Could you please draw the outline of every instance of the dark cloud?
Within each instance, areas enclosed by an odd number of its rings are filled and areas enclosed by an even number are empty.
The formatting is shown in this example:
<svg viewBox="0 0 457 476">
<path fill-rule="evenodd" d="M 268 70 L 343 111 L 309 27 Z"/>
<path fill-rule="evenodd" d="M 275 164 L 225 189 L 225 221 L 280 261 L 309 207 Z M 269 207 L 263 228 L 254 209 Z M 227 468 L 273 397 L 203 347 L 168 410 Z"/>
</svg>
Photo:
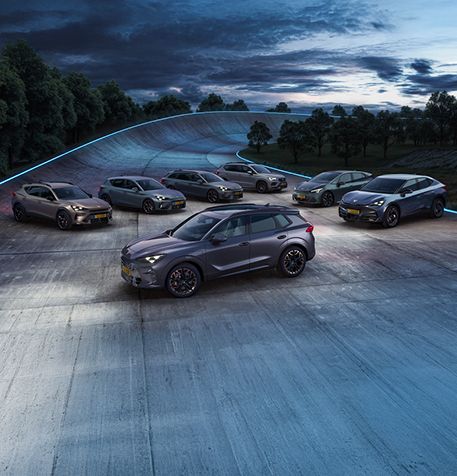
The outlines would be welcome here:
<svg viewBox="0 0 457 476">
<path fill-rule="evenodd" d="M 408 75 L 405 82 L 399 85 L 402 92 L 406 95 L 429 95 L 433 92 L 438 90 L 455 91 L 457 90 L 457 74 L 449 74 L 427 75 L 416 74 L 412 75 Z"/>
<path fill-rule="evenodd" d="M 394 82 L 400 78 L 402 74 L 402 69 L 399 60 L 395 58 L 383 56 L 365 56 L 358 60 L 359 65 L 366 69 L 376 72 L 379 78 L 389 82 Z"/>
<path fill-rule="evenodd" d="M 412 64 L 411 62 L 411 66 L 417 73 L 424 74 L 428 74 L 432 73 L 432 65 L 431 61 L 424 59 L 416 59 Z"/>
</svg>

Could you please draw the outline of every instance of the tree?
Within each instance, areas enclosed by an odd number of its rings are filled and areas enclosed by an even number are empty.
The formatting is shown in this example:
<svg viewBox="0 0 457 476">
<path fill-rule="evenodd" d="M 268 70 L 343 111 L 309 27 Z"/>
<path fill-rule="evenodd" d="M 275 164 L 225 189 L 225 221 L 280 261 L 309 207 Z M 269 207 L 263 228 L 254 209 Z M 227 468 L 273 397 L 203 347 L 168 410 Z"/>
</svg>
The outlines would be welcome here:
<svg viewBox="0 0 457 476">
<path fill-rule="evenodd" d="M 122 123 L 127 123 L 135 119 L 138 114 L 138 108 L 130 97 L 123 92 L 115 81 L 110 81 L 98 87 L 99 92 L 103 103 L 103 107 L 105 122 L 109 124 L 116 125 Z"/>
<path fill-rule="evenodd" d="M 297 163 L 300 154 L 305 151 L 312 149 L 313 139 L 307 124 L 303 121 L 294 122 L 294 121 L 287 120 L 281 125 L 278 141 L 277 140 L 279 147 L 290 150 L 294 159 L 294 162 Z"/>
<path fill-rule="evenodd" d="M 358 136 L 360 140 L 363 152 L 363 157 L 366 158 L 366 153 L 367 147 L 369 143 L 374 141 L 374 130 L 375 116 L 370 112 L 362 106 L 355 106 L 352 111 L 352 115 L 355 119 L 358 131 Z"/>
<path fill-rule="evenodd" d="M 434 123 L 438 130 L 439 142 L 441 146 L 446 141 L 453 112 L 452 112 L 456 102 L 456 98 L 445 91 L 433 93 L 426 104 L 425 113 Z"/>
<path fill-rule="evenodd" d="M 286 113 L 290 113 L 291 111 L 291 110 L 285 102 L 279 102 L 275 107 L 267 110 L 267 112 L 273 112 Z"/>
<path fill-rule="evenodd" d="M 308 127 L 313 140 L 314 147 L 316 147 L 318 151 L 318 157 L 321 157 L 322 152 L 322 148 L 331 126 L 333 123 L 333 119 L 322 108 L 318 108 L 313 111 L 311 117 L 307 118 L 305 121 Z"/>
<path fill-rule="evenodd" d="M 21 153 L 25 137 L 25 133 L 29 118 L 27 111 L 27 103 L 24 84 L 18 75 L 3 60 L 0 64 L 0 173 L 4 173 L 9 169 L 13 168 L 15 160 Z"/>
<path fill-rule="evenodd" d="M 270 130 L 265 123 L 256 121 L 251 125 L 250 130 L 247 135 L 249 142 L 249 147 L 255 147 L 258 154 L 260 152 L 261 146 L 266 145 L 272 137 Z"/>
<path fill-rule="evenodd" d="M 375 121 L 374 130 L 376 141 L 382 145 L 383 149 L 383 158 L 386 159 L 388 149 L 398 138 L 402 134 L 401 125 L 398 114 L 384 110 L 377 113 Z"/>
<path fill-rule="evenodd" d="M 71 73 L 64 79 L 65 83 L 75 98 L 74 105 L 76 116 L 76 121 L 73 130 L 73 141 L 78 142 L 83 134 L 91 132 L 104 121 L 104 111 L 102 99 L 99 91 L 91 88 L 91 84 L 87 77 L 80 73 Z"/>
<path fill-rule="evenodd" d="M 29 162 L 36 160 L 44 156 L 52 154 L 64 146 L 63 138 L 65 127 L 64 111 L 65 111 L 64 98 L 59 94 L 62 90 L 56 78 L 52 76 L 51 70 L 34 51 L 23 41 L 7 45 L 3 51 L 3 56 L 6 62 L 15 72 L 24 83 L 29 115 L 29 122 L 25 132 L 24 143 L 21 156 Z"/>
<path fill-rule="evenodd" d="M 231 104 L 226 104 L 225 106 L 225 110 L 230 111 L 249 111 L 249 109 L 247 105 L 245 104 L 244 100 L 240 99 L 235 101 Z"/>
<path fill-rule="evenodd" d="M 348 167 L 350 158 L 357 155 L 361 149 L 361 136 L 356 118 L 354 118 L 345 116 L 341 118 L 332 125 L 330 136 L 330 140 L 333 152 L 339 157 L 343 158 L 344 160 L 345 167 Z"/>
<path fill-rule="evenodd" d="M 173 95 L 166 95 L 161 97 L 156 101 L 150 101 L 143 105 L 143 111 L 147 118 L 157 118 L 177 115 L 190 113 L 192 112 L 190 104 L 186 101 L 179 99 Z"/>
<path fill-rule="evenodd" d="M 210 93 L 207 98 L 201 101 L 197 109 L 197 112 L 220 111 L 224 110 L 225 105 L 222 97 L 213 93 Z"/>
<path fill-rule="evenodd" d="M 332 110 L 332 115 L 335 116 L 342 117 L 346 117 L 347 115 L 347 113 L 343 106 L 339 105 L 335 105 Z"/>
</svg>

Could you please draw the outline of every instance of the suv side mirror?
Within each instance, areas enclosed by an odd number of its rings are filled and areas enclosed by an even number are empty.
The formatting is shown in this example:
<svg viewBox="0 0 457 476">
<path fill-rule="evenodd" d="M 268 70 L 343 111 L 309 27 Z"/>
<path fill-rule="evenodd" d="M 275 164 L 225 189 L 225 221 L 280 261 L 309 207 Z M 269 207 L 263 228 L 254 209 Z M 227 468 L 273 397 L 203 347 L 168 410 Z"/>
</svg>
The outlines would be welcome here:
<svg viewBox="0 0 457 476">
<path fill-rule="evenodd" d="M 400 195 L 403 197 L 407 195 L 408 194 L 412 193 L 412 190 L 408 188 L 401 190 Z"/>
<path fill-rule="evenodd" d="M 135 186 L 135 187 L 132 188 L 132 191 L 135 192 L 139 192 L 139 188 Z"/>
<path fill-rule="evenodd" d="M 250 175 L 253 175 L 254 174 L 253 170 L 250 169 L 246 172 Z"/>
<path fill-rule="evenodd" d="M 213 244 L 216 244 L 221 243 L 227 240 L 227 238 L 225 234 L 221 233 L 214 233 L 216 234 L 212 235 L 210 239 Z"/>
<path fill-rule="evenodd" d="M 205 183 L 203 179 L 198 179 L 197 182 L 198 184 L 203 185 Z"/>
<path fill-rule="evenodd" d="M 57 200 L 55 198 L 53 195 L 48 195 L 46 198 L 47 200 L 52 202 Z"/>
</svg>

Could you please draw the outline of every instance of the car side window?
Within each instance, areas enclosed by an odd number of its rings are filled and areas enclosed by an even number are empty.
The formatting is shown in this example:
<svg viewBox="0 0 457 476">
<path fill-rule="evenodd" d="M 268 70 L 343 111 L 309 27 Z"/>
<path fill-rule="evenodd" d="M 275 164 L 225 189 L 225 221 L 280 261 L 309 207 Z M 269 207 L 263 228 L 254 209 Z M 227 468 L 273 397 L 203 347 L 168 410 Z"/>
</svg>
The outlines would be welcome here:
<svg viewBox="0 0 457 476">
<path fill-rule="evenodd" d="M 114 179 L 112 180 L 111 181 L 111 185 L 115 187 L 123 188 L 124 180 L 125 179 Z"/>
<path fill-rule="evenodd" d="M 48 189 L 43 187 L 42 190 L 42 195 L 41 193 L 42 198 L 49 199 L 49 198 L 54 199 L 54 194 Z"/>
<path fill-rule="evenodd" d="M 189 175 L 191 176 L 190 177 L 189 180 L 193 182 L 199 182 L 199 180 L 203 180 L 203 179 L 199 174 L 193 173 Z"/>
<path fill-rule="evenodd" d="M 232 172 L 237 171 L 237 166 L 233 165 L 225 165 L 224 168 L 227 172 L 228 171 Z"/>
<path fill-rule="evenodd" d="M 279 228 L 283 228 L 289 225 L 290 223 L 289 219 L 284 215 L 282 214 L 276 214 L 275 217 L 277 224 Z"/>
<path fill-rule="evenodd" d="M 36 197 L 45 198 L 50 194 L 52 195 L 50 191 L 46 187 L 38 186 L 33 186 L 28 188 L 27 192 L 28 194 Z"/>
<path fill-rule="evenodd" d="M 222 233 L 227 238 L 242 236 L 247 234 L 247 229 L 248 217 L 244 216 L 240 216 L 226 221 L 216 228 L 215 233 Z"/>
<path fill-rule="evenodd" d="M 136 184 L 133 181 L 129 180 L 125 180 L 124 183 L 123 188 L 129 189 L 131 190 L 136 187 L 138 188 Z"/>
<path fill-rule="evenodd" d="M 366 175 L 362 173 L 358 172 L 354 172 L 353 174 L 352 172 L 353 180 L 354 181 L 361 181 L 366 179 Z"/>
<path fill-rule="evenodd" d="M 338 180 L 338 183 L 343 184 L 350 183 L 352 180 L 352 174 L 350 173 L 345 173 L 340 176 Z"/>
<path fill-rule="evenodd" d="M 275 230 L 277 227 L 275 219 L 273 214 L 261 214 L 257 215 L 253 215 L 251 218 L 251 233 L 253 234 L 258 233 Z"/>
<path fill-rule="evenodd" d="M 248 174 L 250 173 L 254 173 L 254 172 L 250 167 L 246 166 L 240 166 L 241 168 L 241 172 Z"/>
<path fill-rule="evenodd" d="M 402 188 L 402 190 L 409 190 L 414 191 L 418 190 L 418 180 L 416 179 L 412 179 L 407 181 L 406 181 Z"/>
<path fill-rule="evenodd" d="M 432 182 L 430 179 L 426 178 L 420 178 L 422 179 L 418 179 L 417 188 L 418 186 L 417 190 L 421 190 L 431 186 Z"/>
</svg>

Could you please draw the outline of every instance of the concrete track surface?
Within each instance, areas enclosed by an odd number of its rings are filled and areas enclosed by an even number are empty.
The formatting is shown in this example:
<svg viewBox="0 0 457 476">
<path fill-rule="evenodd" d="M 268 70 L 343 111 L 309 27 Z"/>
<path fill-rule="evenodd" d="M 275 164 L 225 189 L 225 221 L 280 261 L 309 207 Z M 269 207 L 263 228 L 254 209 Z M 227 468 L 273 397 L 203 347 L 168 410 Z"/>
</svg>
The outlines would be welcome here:
<svg viewBox="0 0 457 476">
<path fill-rule="evenodd" d="M 23 180 L 68 179 L 95 193 L 104 177 L 122 172 L 161 176 L 168 168 L 193 166 L 211 169 L 229 159 L 245 141 L 245 133 L 255 118 L 266 121 L 275 132 L 286 116 L 250 113 L 214 113 L 173 118 L 127 131 L 82 149 L 1 187 L 0 205 L 0 473 L 17 475 L 180 474 L 294 474 L 350 475 L 367 474 L 457 474 L 457 220 L 451 216 L 438 220 L 423 218 L 406 220 L 395 230 L 345 224 L 338 218 L 336 209 L 303 208 L 301 213 L 316 225 L 317 254 L 300 278 L 288 280 L 268 271 L 204 284 L 197 297 L 177 301 L 161 291 L 138 291 L 121 282 L 118 257 L 122 246 L 136 236 L 166 229 L 208 204 L 191 199 L 185 212 L 147 216 L 130 210 L 116 209 L 112 226 L 59 232 L 53 224 L 36 221 L 16 225 L 9 211 L 9 192 Z M 265 196 L 247 194 L 245 201 L 290 203 L 290 192 Z"/>
</svg>

